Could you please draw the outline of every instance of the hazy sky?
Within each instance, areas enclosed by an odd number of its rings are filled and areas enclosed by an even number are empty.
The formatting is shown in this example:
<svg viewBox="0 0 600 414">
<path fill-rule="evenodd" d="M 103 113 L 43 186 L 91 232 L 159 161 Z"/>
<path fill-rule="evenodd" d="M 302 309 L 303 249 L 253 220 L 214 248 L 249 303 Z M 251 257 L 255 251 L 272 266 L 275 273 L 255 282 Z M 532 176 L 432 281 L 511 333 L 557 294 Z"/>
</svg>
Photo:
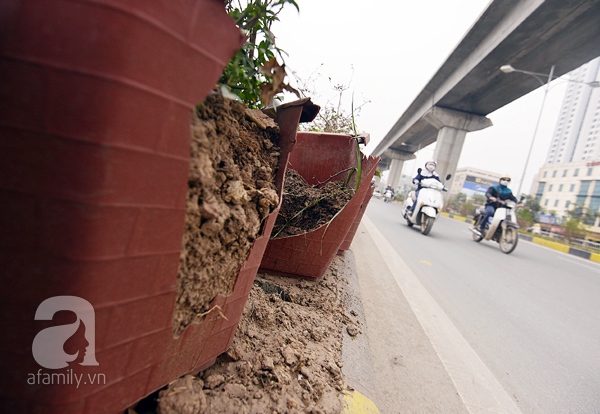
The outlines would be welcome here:
<svg viewBox="0 0 600 414">
<path fill-rule="evenodd" d="M 351 85 L 344 95 L 345 108 L 349 113 L 353 93 L 355 107 L 369 100 L 362 108 L 357 123 L 359 131 L 370 132 L 372 141 L 364 150 L 369 154 L 383 138 L 436 72 L 489 4 L 488 0 L 380 0 L 371 2 L 332 0 L 298 0 L 300 14 L 290 4 L 273 27 L 278 46 L 290 54 L 285 59 L 287 70 L 313 85 L 318 93 L 311 96 L 314 103 L 323 105 L 338 98 L 329 83 Z M 517 191 L 544 94 L 542 88 L 488 115 L 494 125 L 482 131 L 468 133 L 458 167 L 473 167 L 499 173 L 510 173 L 513 178 L 512 189 Z M 551 83 L 522 190 L 528 192 L 535 174 L 544 162 L 566 86 L 561 80 Z M 434 145 L 419 151 L 417 161 L 406 162 L 402 173 L 414 176 L 417 167 L 433 156 Z M 529 76 L 523 74 L 513 73 L 504 76 Z M 295 84 L 292 75 L 289 82 Z"/>
</svg>

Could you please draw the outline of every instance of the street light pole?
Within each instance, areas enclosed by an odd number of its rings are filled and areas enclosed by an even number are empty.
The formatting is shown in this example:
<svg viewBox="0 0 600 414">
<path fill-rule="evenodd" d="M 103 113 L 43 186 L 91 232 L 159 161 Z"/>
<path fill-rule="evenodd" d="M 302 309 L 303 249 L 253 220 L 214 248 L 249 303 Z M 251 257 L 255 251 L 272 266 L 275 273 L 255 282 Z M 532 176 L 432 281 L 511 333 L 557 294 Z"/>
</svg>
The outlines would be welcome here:
<svg viewBox="0 0 600 414">
<path fill-rule="evenodd" d="M 518 72 L 527 74 L 537 79 L 544 88 L 544 93 L 542 102 L 535 127 L 532 139 L 530 145 L 517 193 L 517 197 L 521 196 L 521 191 L 528 165 L 532 152 L 538 129 L 541 119 L 546 99 L 550 84 L 553 79 L 553 77 L 555 66 L 552 66 L 548 75 L 547 74 L 547 81 L 543 82 L 540 76 L 546 76 L 538 73 L 514 69 L 511 65 L 505 65 L 500 68 L 501 72 L 507 73 Z"/>
<path fill-rule="evenodd" d="M 555 67 L 553 64 L 548 75 L 540 73 L 516 69 L 509 65 L 503 65 L 499 69 L 505 73 L 512 73 L 514 72 L 527 74 L 537 79 L 544 88 L 544 94 L 530 146 L 519 185 L 517 195 L 520 196 L 528 165 L 532 152 L 538 129 L 541 119 L 547 95 L 550 88 L 550 84 L 553 79 Z M 591 87 L 600 87 L 600 81 L 587 82 L 583 82 L 572 80 L 564 80 L 568 82 L 579 83 L 585 84 Z M 546 81 L 543 80 L 547 77 Z"/>
</svg>

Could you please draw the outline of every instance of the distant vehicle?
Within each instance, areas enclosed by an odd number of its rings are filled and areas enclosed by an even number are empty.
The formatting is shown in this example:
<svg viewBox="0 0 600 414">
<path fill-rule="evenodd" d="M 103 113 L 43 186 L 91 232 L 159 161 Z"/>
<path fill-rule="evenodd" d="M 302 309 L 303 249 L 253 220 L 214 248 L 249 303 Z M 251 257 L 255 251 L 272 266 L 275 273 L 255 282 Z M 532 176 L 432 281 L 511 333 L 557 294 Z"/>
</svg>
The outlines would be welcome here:
<svg viewBox="0 0 600 414">
<path fill-rule="evenodd" d="M 391 202 L 393 199 L 393 194 L 391 190 L 387 189 L 384 193 L 384 201 L 387 202 Z"/>
<path fill-rule="evenodd" d="M 530 232 L 534 234 L 542 234 L 542 230 L 540 226 L 534 226 L 527 228 L 527 231 Z"/>
<path fill-rule="evenodd" d="M 373 194 L 373 198 L 374 197 L 378 199 L 381 199 L 383 195 L 380 190 L 374 190 Z"/>
</svg>

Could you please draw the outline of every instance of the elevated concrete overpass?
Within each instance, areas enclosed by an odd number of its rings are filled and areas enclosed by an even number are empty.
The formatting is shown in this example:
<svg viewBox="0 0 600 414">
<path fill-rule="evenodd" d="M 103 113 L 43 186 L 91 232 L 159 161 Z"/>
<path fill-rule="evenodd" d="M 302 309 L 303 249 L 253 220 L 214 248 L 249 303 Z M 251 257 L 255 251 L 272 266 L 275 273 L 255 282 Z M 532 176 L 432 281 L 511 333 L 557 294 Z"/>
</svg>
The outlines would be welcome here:
<svg viewBox="0 0 600 414">
<path fill-rule="evenodd" d="M 518 69 L 547 74 L 553 64 L 555 78 L 575 69 L 600 55 L 600 0 L 496 0 L 491 2 L 437 72 L 374 150 L 373 154 L 381 157 L 380 169 L 390 169 L 388 183 L 397 188 L 404 161 L 415 158 L 415 152 L 437 141 L 434 157 L 437 161 L 440 176 L 455 172 L 467 132 L 479 130 L 493 125 L 487 115 L 539 87 L 541 83 L 533 77 L 521 74 L 505 74 L 499 70 L 500 66 L 510 64 Z"/>
</svg>

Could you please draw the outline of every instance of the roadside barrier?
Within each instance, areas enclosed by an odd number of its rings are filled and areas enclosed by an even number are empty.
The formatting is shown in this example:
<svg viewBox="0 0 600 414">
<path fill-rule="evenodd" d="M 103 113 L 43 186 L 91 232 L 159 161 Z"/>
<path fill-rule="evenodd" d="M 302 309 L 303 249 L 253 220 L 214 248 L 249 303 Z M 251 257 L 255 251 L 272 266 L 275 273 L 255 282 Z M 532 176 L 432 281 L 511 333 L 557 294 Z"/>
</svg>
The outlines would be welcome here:
<svg viewBox="0 0 600 414">
<path fill-rule="evenodd" d="M 585 259 L 600 263 L 600 253 L 594 253 L 581 249 L 569 246 L 559 243 L 551 241 L 538 237 L 525 234 L 521 234 L 521 239 L 529 241 L 533 243 L 572 255 Z M 452 219 L 471 224 L 473 220 L 465 217 L 452 214 L 453 213 L 442 212 L 441 215 Z"/>
</svg>

